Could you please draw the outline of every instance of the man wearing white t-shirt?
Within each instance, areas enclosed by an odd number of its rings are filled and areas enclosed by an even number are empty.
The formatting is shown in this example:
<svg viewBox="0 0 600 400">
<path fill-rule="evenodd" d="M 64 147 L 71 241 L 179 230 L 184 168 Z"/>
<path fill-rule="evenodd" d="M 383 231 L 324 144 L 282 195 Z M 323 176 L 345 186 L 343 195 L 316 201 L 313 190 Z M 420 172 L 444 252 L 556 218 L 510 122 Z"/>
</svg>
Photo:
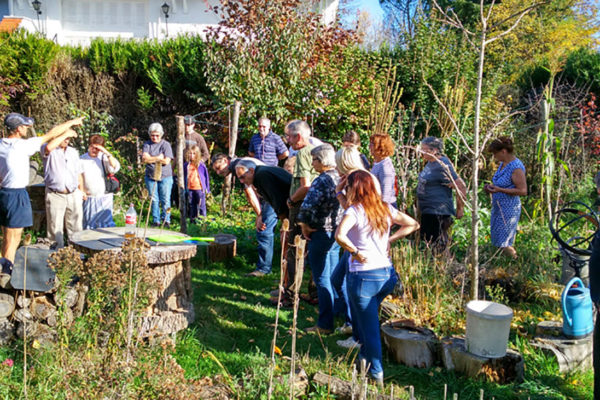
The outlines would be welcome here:
<svg viewBox="0 0 600 400">
<path fill-rule="evenodd" d="M 3 121 L 8 131 L 8 137 L 0 140 L 0 224 L 2 228 L 3 240 L 1 248 L 2 256 L 12 263 L 21 238 L 23 228 L 33 225 L 32 210 L 30 201 L 26 188 L 29 182 L 29 158 L 39 150 L 41 146 L 53 139 L 65 134 L 73 126 L 81 125 L 83 117 L 77 118 L 64 123 L 53 128 L 43 136 L 26 139 L 28 130 L 34 123 L 34 119 L 18 113 L 9 113 Z"/>
</svg>

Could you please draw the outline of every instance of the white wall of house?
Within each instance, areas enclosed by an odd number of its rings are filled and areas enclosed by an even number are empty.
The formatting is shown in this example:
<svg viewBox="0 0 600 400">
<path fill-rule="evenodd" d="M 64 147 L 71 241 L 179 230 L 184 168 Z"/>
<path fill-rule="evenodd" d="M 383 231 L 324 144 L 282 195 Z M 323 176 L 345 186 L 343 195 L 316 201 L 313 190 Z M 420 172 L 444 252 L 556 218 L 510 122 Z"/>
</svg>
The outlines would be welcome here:
<svg viewBox="0 0 600 400">
<path fill-rule="evenodd" d="M 24 24 L 32 25 L 34 30 L 42 31 L 49 39 L 55 39 L 59 44 L 87 45 L 94 37 L 113 38 L 139 38 L 162 39 L 173 36 L 185 33 L 204 34 L 206 27 L 218 24 L 218 16 L 211 10 L 212 6 L 219 4 L 219 0 L 166 0 L 170 7 L 169 18 L 165 18 L 161 8 L 165 0 L 40 0 L 42 4 L 39 19 L 29 0 L 9 0 L 10 15 L 24 18 Z M 322 13 L 324 22 L 331 23 L 336 17 L 339 0 L 319 0 L 312 4 L 314 10 Z"/>
</svg>

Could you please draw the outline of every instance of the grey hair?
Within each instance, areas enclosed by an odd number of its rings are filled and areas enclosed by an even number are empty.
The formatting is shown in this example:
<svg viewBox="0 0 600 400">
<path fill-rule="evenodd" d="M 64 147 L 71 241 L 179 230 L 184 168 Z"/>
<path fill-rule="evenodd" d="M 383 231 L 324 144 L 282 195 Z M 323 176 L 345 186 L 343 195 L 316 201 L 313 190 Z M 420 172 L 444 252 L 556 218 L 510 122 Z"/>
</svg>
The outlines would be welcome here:
<svg viewBox="0 0 600 400">
<path fill-rule="evenodd" d="M 360 154 L 357 148 L 353 145 L 351 146 L 343 146 L 337 152 L 335 156 L 336 165 L 340 175 L 344 175 L 350 172 L 358 169 L 363 170 L 365 169 L 361 159 Z"/>
<path fill-rule="evenodd" d="M 422 139 L 421 142 L 422 145 L 426 145 L 431 148 L 437 150 L 438 154 L 441 154 L 443 151 L 443 141 L 437 137 L 429 136 Z"/>
<path fill-rule="evenodd" d="M 245 173 L 247 170 L 252 169 L 256 169 L 256 164 L 250 160 L 241 160 L 236 164 L 235 169 L 237 175 L 237 173 L 238 169 L 242 170 Z"/>
<path fill-rule="evenodd" d="M 301 135 L 303 138 L 307 138 L 311 136 L 311 131 L 310 127 L 306 121 L 300 120 L 293 120 L 286 125 L 285 130 L 286 134 L 293 136 Z"/>
<path fill-rule="evenodd" d="M 261 121 L 262 122 L 267 122 L 269 125 L 270 127 L 271 123 L 271 122 L 269 118 L 265 117 L 260 117 L 258 120 L 259 125 Z"/>
<path fill-rule="evenodd" d="M 152 132 L 156 132 L 160 133 L 161 137 L 164 136 L 164 130 L 161 124 L 157 122 L 151 123 L 148 129 L 148 132 L 149 136 Z"/>
<path fill-rule="evenodd" d="M 326 143 L 316 147 L 311 150 L 311 156 L 321 162 L 323 166 L 328 167 L 336 167 L 335 151 L 332 145 Z"/>
</svg>

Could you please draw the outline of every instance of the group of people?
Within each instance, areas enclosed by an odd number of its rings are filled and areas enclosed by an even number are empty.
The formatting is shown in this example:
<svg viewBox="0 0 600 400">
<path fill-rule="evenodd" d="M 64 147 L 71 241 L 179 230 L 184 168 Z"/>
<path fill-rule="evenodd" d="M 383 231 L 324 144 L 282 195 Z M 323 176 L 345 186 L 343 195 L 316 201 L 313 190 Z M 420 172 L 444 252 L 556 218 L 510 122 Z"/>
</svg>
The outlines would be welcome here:
<svg viewBox="0 0 600 400">
<path fill-rule="evenodd" d="M 88 152 L 80 157 L 78 151 L 69 145 L 71 139 L 77 137 L 74 127 L 81 125 L 83 118 L 77 118 L 56 126 L 43 136 L 29 135 L 29 130 L 33 128 L 34 120 L 19 113 L 10 113 L 3 120 L 9 136 L 0 140 L 0 221 L 3 232 L 2 254 L 5 260 L 13 262 L 20 241 L 23 228 L 33 225 L 32 209 L 26 188 L 29 184 L 29 158 L 38 151 L 41 153 L 44 169 L 46 219 L 47 225 L 47 237 L 51 242 L 53 247 L 63 247 L 65 233 L 69 236 L 83 229 L 90 229 L 101 227 L 115 226 L 112 215 L 113 203 L 113 194 L 105 191 L 104 178 L 107 173 L 116 173 L 120 167 L 118 160 L 104 147 L 105 139 L 99 135 L 92 135 L 89 139 Z"/>
<path fill-rule="evenodd" d="M 318 298 L 319 317 L 316 325 L 305 330 L 325 335 L 334 331 L 334 317 L 339 314 L 347 321 L 341 331 L 352 332 L 352 337 L 337 342 L 344 347 L 360 346 L 360 358 L 365 360 L 372 378 L 379 382 L 383 379 L 378 314 L 378 306 L 397 284 L 398 277 L 388 254 L 389 244 L 420 229 L 420 236 L 436 255 L 444 252 L 448 245 L 450 228 L 454 219 L 463 217 L 467 187 L 443 152 L 443 141 L 434 137 L 425 137 L 418 148 L 426 163 L 420 174 L 416 190 L 421 223 L 396 208 L 397 188 L 395 170 L 391 159 L 396 148 L 389 135 L 375 134 L 370 137 L 369 150 L 373 158 L 373 165 L 359 152 L 360 136 L 352 131 L 344 136 L 342 147 L 336 151 L 332 146 L 313 137 L 306 121 L 294 120 L 285 125 L 285 137 L 289 150 L 280 137 L 271 131 L 269 119 L 260 118 L 258 133 L 252 137 L 247 157 L 233 159 L 223 154 L 217 154 L 211 159 L 212 168 L 220 175 L 234 174 L 244 186 L 245 193 L 256 214 L 256 228 L 259 256 L 256 270 L 247 275 L 262 276 L 271 272 L 274 230 L 278 220 L 288 219 L 290 224 L 286 248 L 286 278 L 282 304 L 289 304 L 296 280 L 294 237 L 301 234 L 307 241 L 307 259 Z M 520 213 L 520 196 L 527 194 L 524 166 L 514 155 L 512 140 L 505 136 L 492 141 L 489 150 L 500 164 L 491 184 L 485 185 L 485 192 L 492 194 L 492 242 L 511 256 L 517 257 L 513 245 Z M 274 301 L 279 292 L 273 291 Z M 453 193 L 457 194 L 455 207 Z M 398 230 L 390 230 L 398 224 Z M 283 167 L 277 166 L 284 160 Z"/>
<path fill-rule="evenodd" d="M 439 138 L 427 137 L 422 140 L 419 150 L 426 164 L 420 173 L 416 190 L 421 222 L 397 209 L 397 190 L 396 175 L 392 160 L 396 148 L 389 135 L 375 134 L 370 137 L 369 148 L 373 164 L 360 151 L 360 137 L 356 132 L 350 131 L 342 138 L 343 144 L 338 150 L 312 136 L 310 126 L 303 120 L 293 120 L 285 126 L 286 145 L 281 137 L 272 131 L 269 119 L 259 118 L 257 132 L 250 140 L 247 157 L 231 158 L 223 154 L 215 154 L 211 160 L 212 169 L 220 175 L 234 174 L 244 186 L 244 192 L 256 215 L 255 223 L 258 246 L 257 268 L 247 275 L 258 277 L 271 273 L 275 231 L 278 220 L 289 219 L 290 228 L 284 248 L 286 256 L 285 286 L 282 295 L 284 305 L 288 305 L 296 283 L 295 236 L 302 235 L 307 241 L 307 256 L 318 301 L 319 317 L 316 325 L 305 330 L 321 334 L 333 333 L 336 314 L 345 319 L 344 331 L 352 333 L 352 337 L 337 343 L 345 347 L 360 346 L 360 359 L 364 361 L 372 378 L 378 382 L 383 380 L 378 313 L 379 304 L 395 287 L 398 277 L 388 254 L 390 243 L 407 236 L 420 229 L 420 236 L 437 255 L 447 248 L 453 218 L 462 218 L 467 187 L 443 152 L 443 143 Z M 64 244 L 64 234 L 71 235 L 79 230 L 113 226 L 113 194 L 106 191 L 105 177 L 120 170 L 119 162 L 106 148 L 103 136 L 93 134 L 89 139 L 88 153 L 81 156 L 69 143 L 77 134 L 72 128 L 82 124 L 82 117 L 57 125 L 44 135 L 27 138 L 34 120 L 17 113 L 10 113 L 4 121 L 9 136 L 0 141 L 0 223 L 3 235 L 2 252 L 6 264 L 13 262 L 23 228 L 32 225 L 31 205 L 27 194 L 29 157 L 40 150 L 44 163 L 48 237 L 58 248 Z M 517 254 L 512 246 L 520 213 L 520 197 L 527 192 L 524 165 L 514 156 L 512 140 L 506 136 L 491 142 L 489 149 L 500 164 L 491 184 L 485 185 L 485 191 L 492 195 L 492 242 L 515 258 Z M 160 123 L 152 123 L 148 130 L 149 140 L 143 144 L 142 159 L 146 165 L 145 183 L 152 200 L 152 224 L 169 226 L 170 222 L 171 189 L 173 185 L 173 152 Z M 191 220 L 206 215 L 206 195 L 211 190 L 206 165 L 210 155 L 204 138 L 194 130 L 194 118 L 185 116 L 186 144 L 184 171 L 179 175 L 184 179 Z M 275 304 L 280 296 L 277 290 L 272 293 Z M 457 193 L 455 207 L 453 192 Z"/>
<path fill-rule="evenodd" d="M 169 227 L 171 222 L 171 195 L 174 174 L 171 164 L 174 157 L 171 145 L 164 137 L 165 133 L 163 127 L 160 123 L 156 122 L 150 125 L 148 131 L 149 140 L 144 143 L 142 151 L 142 161 L 146 164 L 145 171 L 145 184 L 151 199 L 152 226 L 164 226 Z M 197 218 L 206 216 L 206 197 L 210 190 L 210 182 L 206 163 L 209 159 L 209 151 L 205 140 L 202 135 L 195 131 L 195 122 L 192 116 L 188 115 L 184 117 L 185 131 L 185 136 L 184 170 L 180 178 L 184 180 L 185 193 L 188 210 L 187 215 L 192 223 L 196 222 Z"/>
</svg>

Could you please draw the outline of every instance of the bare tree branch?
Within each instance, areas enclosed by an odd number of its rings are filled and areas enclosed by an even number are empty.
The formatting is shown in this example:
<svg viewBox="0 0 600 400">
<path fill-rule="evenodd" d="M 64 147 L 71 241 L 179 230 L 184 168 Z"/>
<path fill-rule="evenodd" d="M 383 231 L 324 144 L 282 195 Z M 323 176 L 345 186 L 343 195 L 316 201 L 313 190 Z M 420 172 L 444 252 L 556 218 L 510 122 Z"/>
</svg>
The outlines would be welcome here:
<svg viewBox="0 0 600 400">
<path fill-rule="evenodd" d="M 436 0 L 432 0 L 435 8 L 442 16 L 444 18 L 437 18 L 439 21 L 458 29 L 459 29 L 469 36 L 473 36 L 474 33 L 465 28 L 460 19 L 454 12 L 453 10 L 450 10 L 451 15 L 447 11 L 443 10 Z"/>
<path fill-rule="evenodd" d="M 523 17 L 525 15 L 536 8 L 549 3 L 549 1 L 544 1 L 542 2 L 536 3 L 520 11 L 515 13 L 496 23 L 490 27 L 490 30 L 493 30 L 499 27 L 516 17 L 518 17 L 517 21 L 507 30 L 512 31 L 518 24 Z M 507 31 L 500 33 L 504 36 L 507 32 Z M 494 41 L 495 40 L 498 36 L 494 37 Z"/>
<path fill-rule="evenodd" d="M 423 75 L 423 80 L 425 84 L 429 89 L 434 97 L 434 98 L 449 119 L 455 131 L 471 155 L 475 156 L 475 152 L 471 148 L 458 125 L 457 121 L 447 107 L 442 101 L 437 94 L 435 90 L 429 83 Z M 437 117 L 433 117 L 437 120 Z"/>
</svg>

